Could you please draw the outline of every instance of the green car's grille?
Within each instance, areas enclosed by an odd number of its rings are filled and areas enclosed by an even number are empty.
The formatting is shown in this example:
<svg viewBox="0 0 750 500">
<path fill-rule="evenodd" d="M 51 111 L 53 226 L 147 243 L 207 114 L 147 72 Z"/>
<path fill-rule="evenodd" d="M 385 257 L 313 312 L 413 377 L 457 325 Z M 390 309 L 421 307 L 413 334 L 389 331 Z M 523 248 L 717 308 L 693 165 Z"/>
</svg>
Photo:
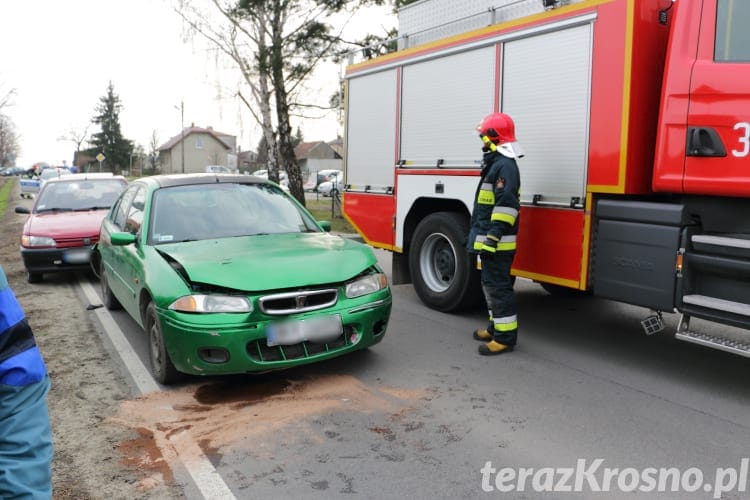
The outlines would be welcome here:
<svg viewBox="0 0 750 500">
<path fill-rule="evenodd" d="M 323 289 L 319 290 L 298 291 L 282 293 L 260 297 L 259 302 L 260 308 L 263 313 L 270 315 L 286 315 L 290 314 L 317 310 L 332 306 L 336 304 L 338 297 L 338 289 Z"/>
<path fill-rule="evenodd" d="M 262 363 L 267 362 L 274 362 L 308 358 L 318 355 L 337 351 L 353 345 L 350 339 L 353 336 L 350 327 L 345 327 L 342 335 L 330 342 L 326 343 L 315 343 L 307 341 L 292 345 L 286 345 L 268 346 L 265 339 L 257 340 L 251 342 L 247 344 L 247 351 L 249 356 L 256 362 Z"/>
</svg>

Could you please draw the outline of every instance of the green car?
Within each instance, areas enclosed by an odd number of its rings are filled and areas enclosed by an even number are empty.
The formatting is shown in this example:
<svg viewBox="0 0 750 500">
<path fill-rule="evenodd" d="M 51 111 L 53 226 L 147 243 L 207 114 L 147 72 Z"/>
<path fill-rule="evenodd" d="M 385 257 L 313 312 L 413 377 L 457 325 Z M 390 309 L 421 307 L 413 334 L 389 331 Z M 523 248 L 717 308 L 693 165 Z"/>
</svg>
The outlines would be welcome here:
<svg viewBox="0 0 750 500">
<path fill-rule="evenodd" d="M 166 385 L 178 381 L 183 373 L 197 375 L 236 374 L 281 369 L 324 360 L 369 347 L 383 340 L 391 310 L 391 293 L 387 279 L 369 246 L 327 232 L 331 224 L 316 221 L 302 205 L 269 180 L 243 175 L 219 174 L 184 174 L 147 177 L 132 181 L 104 218 L 96 254 L 104 305 L 110 309 L 124 308 L 147 333 L 151 372 L 157 381 Z"/>
</svg>

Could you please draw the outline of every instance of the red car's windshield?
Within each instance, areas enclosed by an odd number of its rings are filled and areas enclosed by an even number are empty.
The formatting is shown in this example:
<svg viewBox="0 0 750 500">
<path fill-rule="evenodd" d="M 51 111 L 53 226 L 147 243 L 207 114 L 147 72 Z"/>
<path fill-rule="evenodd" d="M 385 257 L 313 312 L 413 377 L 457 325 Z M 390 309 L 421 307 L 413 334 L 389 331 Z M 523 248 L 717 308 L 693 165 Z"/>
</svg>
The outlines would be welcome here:
<svg viewBox="0 0 750 500">
<path fill-rule="evenodd" d="M 126 183 L 116 179 L 98 179 L 94 180 L 81 180 L 61 182 L 51 182 L 46 184 L 40 194 L 35 205 L 34 212 L 37 213 L 51 211 L 70 211 L 100 209 L 108 209 L 126 187 Z"/>
</svg>

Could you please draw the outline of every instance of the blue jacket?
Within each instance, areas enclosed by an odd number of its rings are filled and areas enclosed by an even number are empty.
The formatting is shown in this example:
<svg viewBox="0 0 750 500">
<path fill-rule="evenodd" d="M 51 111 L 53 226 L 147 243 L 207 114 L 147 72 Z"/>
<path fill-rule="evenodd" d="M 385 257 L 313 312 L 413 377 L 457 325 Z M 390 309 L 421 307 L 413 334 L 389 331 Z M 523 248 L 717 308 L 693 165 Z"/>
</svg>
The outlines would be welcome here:
<svg viewBox="0 0 750 500">
<path fill-rule="evenodd" d="M 8 283 L 5 273 L 0 266 L 0 384 L 19 387 L 37 383 L 44 379 L 46 374 L 46 368 L 30 327 L 23 311 Z"/>
<path fill-rule="evenodd" d="M 30 327 L 22 309 L 8 284 L 4 271 L 0 266 L 0 498 L 52 499 L 52 481 L 51 466 L 53 454 L 53 444 L 46 398 L 50 387 L 50 380 L 46 373 L 46 368 Z"/>
<path fill-rule="evenodd" d="M 471 219 L 471 226 L 467 244 L 468 252 L 478 253 L 485 238 L 489 235 L 498 241 L 497 251 L 515 251 L 520 207 L 520 175 L 516 161 L 497 152 L 486 152 L 483 157 L 481 176 L 476 191 Z"/>
</svg>

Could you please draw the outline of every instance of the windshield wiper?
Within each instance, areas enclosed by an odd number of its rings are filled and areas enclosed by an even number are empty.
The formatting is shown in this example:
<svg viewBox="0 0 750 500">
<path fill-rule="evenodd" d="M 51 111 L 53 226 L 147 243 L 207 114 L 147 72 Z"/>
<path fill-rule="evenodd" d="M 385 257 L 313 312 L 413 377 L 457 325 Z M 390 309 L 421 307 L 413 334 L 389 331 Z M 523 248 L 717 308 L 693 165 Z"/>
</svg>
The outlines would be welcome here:
<svg viewBox="0 0 750 500">
<path fill-rule="evenodd" d="M 92 206 L 90 207 L 81 208 L 77 208 L 73 211 L 81 211 L 100 210 L 108 209 L 111 207 L 107 206 Z"/>
<path fill-rule="evenodd" d="M 46 208 L 38 209 L 37 208 L 36 213 L 50 212 L 67 211 L 73 211 L 73 209 L 71 208 L 66 208 L 57 207 L 53 208 Z"/>
</svg>

